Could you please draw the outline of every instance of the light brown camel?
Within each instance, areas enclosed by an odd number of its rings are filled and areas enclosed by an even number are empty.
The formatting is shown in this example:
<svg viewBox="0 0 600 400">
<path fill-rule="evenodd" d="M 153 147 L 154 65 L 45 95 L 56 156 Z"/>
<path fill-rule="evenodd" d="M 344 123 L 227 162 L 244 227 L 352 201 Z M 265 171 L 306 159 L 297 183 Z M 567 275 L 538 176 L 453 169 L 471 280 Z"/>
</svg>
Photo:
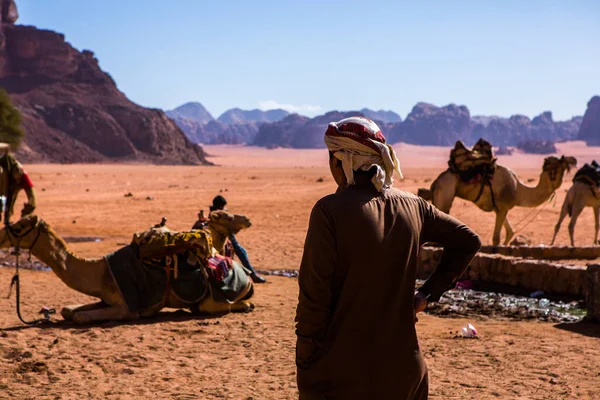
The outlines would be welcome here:
<svg viewBox="0 0 600 400">
<path fill-rule="evenodd" d="M 493 236 L 493 245 L 497 246 L 500 242 L 501 229 L 503 225 L 506 232 L 505 244 L 509 244 L 514 234 L 512 227 L 507 218 L 507 214 L 514 206 L 525 207 L 536 207 L 547 201 L 550 197 L 562 183 L 564 173 L 568 171 L 578 163 L 574 157 L 549 157 L 545 159 L 542 172 L 537 187 L 530 187 L 523 184 L 512 170 L 498 164 L 491 180 L 491 188 L 487 185 L 482 188 L 482 182 L 467 183 L 463 182 L 456 173 L 446 170 L 432 183 L 430 190 L 424 189 L 419 189 L 419 195 L 430 201 L 443 212 L 449 213 L 455 196 L 472 202 L 483 211 L 496 213 L 496 218 Z"/>
<path fill-rule="evenodd" d="M 577 181 L 571 187 L 568 191 L 565 198 L 558 221 L 555 227 L 554 235 L 551 244 L 553 245 L 562 223 L 567 214 L 571 217 L 568 227 L 569 231 L 571 246 L 574 246 L 574 232 L 576 223 L 579 216 L 585 207 L 593 207 L 595 222 L 595 227 L 593 245 L 597 244 L 600 225 L 600 191 L 595 187 L 588 183 Z"/>
<path fill-rule="evenodd" d="M 153 308 L 137 313 L 130 312 L 111 274 L 105 258 L 85 259 L 70 252 L 64 240 L 59 236 L 42 220 L 34 214 L 23 218 L 10 226 L 10 232 L 6 228 L 0 229 L 0 248 L 13 246 L 18 238 L 21 249 L 30 249 L 30 253 L 49 266 L 56 275 L 69 287 L 79 292 L 101 299 L 101 302 L 82 305 L 64 307 L 61 313 L 64 319 L 81 323 L 112 320 L 128 320 L 155 315 L 164 307 L 173 308 L 190 308 L 190 304 L 183 301 L 170 291 L 165 302 Z M 233 302 L 218 302 L 213 299 L 212 290 L 204 290 L 205 296 L 192 311 L 204 314 L 221 314 L 233 311 L 249 311 L 255 306 L 247 300 L 253 292 L 252 282 L 248 278 L 248 284 Z M 244 216 L 232 216 L 221 221 L 220 228 L 236 233 L 250 224 Z"/>
</svg>

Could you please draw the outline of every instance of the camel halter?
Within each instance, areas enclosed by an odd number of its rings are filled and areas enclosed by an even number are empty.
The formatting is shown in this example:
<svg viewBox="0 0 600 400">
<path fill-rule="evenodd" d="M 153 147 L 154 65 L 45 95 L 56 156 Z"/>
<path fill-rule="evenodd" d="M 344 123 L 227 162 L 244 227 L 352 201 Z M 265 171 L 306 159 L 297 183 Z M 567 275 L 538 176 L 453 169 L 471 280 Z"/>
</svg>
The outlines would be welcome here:
<svg viewBox="0 0 600 400">
<path fill-rule="evenodd" d="M 23 233 L 21 234 L 16 234 L 12 229 L 8 220 L 5 219 L 5 224 L 8 240 L 15 250 L 15 267 L 16 269 L 15 274 L 11 280 L 7 299 L 9 299 L 12 293 L 13 286 L 16 286 L 16 309 L 19 320 L 25 324 L 30 325 L 34 325 L 43 322 L 50 322 L 50 315 L 55 314 L 55 309 L 44 307 L 40 310 L 39 314 L 43 314 L 43 318 L 36 319 L 29 321 L 25 321 L 22 316 L 20 310 L 20 283 L 19 266 L 20 244 L 21 239 L 37 228 L 37 234 L 29 250 L 29 255 L 28 260 L 31 261 L 31 252 L 38 240 L 40 236 L 42 228 L 44 225 L 43 221 L 38 221 L 38 223 Z M 12 235 L 15 239 L 15 242 L 13 246 Z"/>
</svg>

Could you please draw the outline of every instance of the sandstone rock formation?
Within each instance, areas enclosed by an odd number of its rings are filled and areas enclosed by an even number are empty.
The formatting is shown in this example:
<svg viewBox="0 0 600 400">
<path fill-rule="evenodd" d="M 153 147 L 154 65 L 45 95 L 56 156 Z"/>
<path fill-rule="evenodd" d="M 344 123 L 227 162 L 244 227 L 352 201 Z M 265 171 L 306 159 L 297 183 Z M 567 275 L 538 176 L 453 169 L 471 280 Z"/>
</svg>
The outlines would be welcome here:
<svg viewBox="0 0 600 400">
<path fill-rule="evenodd" d="M 402 122 L 402 118 L 396 113 L 392 111 L 380 110 L 375 111 L 367 108 L 363 108 L 359 112 L 368 118 L 375 120 L 381 121 L 387 124 L 390 123 L 397 123 Z"/>
<path fill-rule="evenodd" d="M 459 106 L 452 104 L 443 107 L 439 107 L 426 103 L 417 103 L 413 108 L 403 123 L 394 125 L 389 135 L 390 142 L 402 142 L 425 145 L 441 145 L 448 146 L 453 145 L 458 139 L 471 143 L 471 124 L 470 112 L 466 106 Z"/>
<path fill-rule="evenodd" d="M 99 68 L 98 61 L 92 52 L 87 50 L 79 52 L 66 42 L 63 35 L 29 26 L 17 26 L 3 23 L 1 29 L 3 39 L 0 43 L 0 86 L 4 87 L 10 95 L 13 103 L 22 113 L 25 133 L 24 143 L 18 154 L 25 162 L 98 162 L 110 160 L 132 160 L 173 164 L 196 164 L 207 163 L 202 148 L 190 142 L 180 129 L 160 110 L 143 108 L 131 102 L 117 88 L 112 78 Z M 14 14 L 6 14 L 3 0 L 2 19 L 7 22 L 15 19 Z"/>
<path fill-rule="evenodd" d="M 166 115 L 175 120 L 179 118 L 188 119 L 197 122 L 201 124 L 205 124 L 215 119 L 213 117 L 200 102 L 188 102 L 172 110 L 166 111 Z"/>
<path fill-rule="evenodd" d="M 582 117 L 575 117 L 567 121 L 554 121 L 550 112 L 545 112 L 531 120 L 523 115 L 514 115 L 509 118 L 479 116 L 471 118 L 467 107 L 451 104 L 443 107 L 439 107 L 426 103 L 418 103 L 403 122 L 390 123 L 385 120 L 374 119 L 390 143 L 402 142 L 423 145 L 452 146 L 458 139 L 471 146 L 480 138 L 486 139 L 498 147 L 517 146 L 521 143 L 525 143 L 525 147 L 539 147 L 539 141 L 546 144 L 544 151 L 548 150 L 553 142 L 575 139 Z M 322 137 L 328 122 L 335 121 L 349 115 L 365 115 L 364 109 L 359 112 L 330 112 L 308 121 L 293 120 L 300 126 L 293 127 L 290 121 L 275 123 L 266 123 L 262 125 L 254 144 L 269 147 L 296 147 L 300 148 L 323 147 Z M 371 116 L 379 115 L 371 112 Z M 277 133 L 278 128 L 282 131 Z"/>
<path fill-rule="evenodd" d="M 218 117 L 218 120 L 226 124 L 242 124 L 248 122 L 256 122 L 260 123 L 265 122 L 273 122 L 278 121 L 290 114 L 286 110 L 278 109 L 264 111 L 256 109 L 252 110 L 244 110 L 237 108 L 226 110 L 222 115 Z"/>
<path fill-rule="evenodd" d="M 588 103 L 586 112 L 585 112 L 581 126 L 577 136 L 578 139 L 586 141 L 588 145 L 593 145 L 597 146 L 600 145 L 600 96 L 594 96 Z"/>
<path fill-rule="evenodd" d="M 337 121 L 352 116 L 365 116 L 357 111 L 342 112 L 336 111 L 332 111 L 311 119 L 297 114 L 293 114 L 280 121 L 273 123 L 266 123 L 260 126 L 259 131 L 253 144 L 259 146 L 274 148 L 275 147 L 308 148 L 325 148 L 323 137 L 329 123 L 333 121 Z M 382 121 L 375 121 L 381 128 L 387 126 Z"/>
<path fill-rule="evenodd" d="M 518 144 L 516 147 L 526 153 L 535 154 L 540 154 L 544 155 L 553 154 L 557 153 L 557 149 L 553 141 L 537 141 L 533 140 L 531 141 L 525 141 Z"/>
</svg>

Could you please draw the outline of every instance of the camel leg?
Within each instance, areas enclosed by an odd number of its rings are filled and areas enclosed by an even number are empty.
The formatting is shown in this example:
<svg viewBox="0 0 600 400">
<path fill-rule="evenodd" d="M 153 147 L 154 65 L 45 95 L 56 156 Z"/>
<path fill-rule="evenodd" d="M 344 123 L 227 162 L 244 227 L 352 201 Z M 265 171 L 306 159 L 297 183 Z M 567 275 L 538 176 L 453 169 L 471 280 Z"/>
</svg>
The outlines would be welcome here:
<svg viewBox="0 0 600 400">
<path fill-rule="evenodd" d="M 506 238 L 504 244 L 505 245 L 509 245 L 510 242 L 514 235 L 514 232 L 512 227 L 507 217 L 506 217 L 503 225 L 504 225 L 505 230 L 506 234 Z"/>
<path fill-rule="evenodd" d="M 88 323 L 100 321 L 114 321 L 119 320 L 134 319 L 139 317 L 139 313 L 130 313 L 127 309 L 125 305 L 119 305 L 115 306 L 109 306 L 99 309 L 79 311 L 74 313 L 73 317 L 73 321 L 79 323 Z"/>
<path fill-rule="evenodd" d="M 554 245 L 556 237 L 560 229 L 562 223 L 568 212 L 569 204 L 568 197 L 564 200 L 563 204 L 557 224 L 555 226 L 554 235 L 552 240 L 551 245 Z"/>
<path fill-rule="evenodd" d="M 81 311 L 86 311 L 98 309 L 107 307 L 106 303 L 102 302 L 93 303 L 82 305 L 74 305 L 66 306 L 61 310 L 61 314 L 64 319 L 68 321 L 72 321 L 75 313 Z"/>
<path fill-rule="evenodd" d="M 572 209 L 571 219 L 568 228 L 569 228 L 569 232 L 571 244 L 572 247 L 574 247 L 574 232 L 576 223 L 579 216 L 583 210 L 585 205 L 582 201 L 578 201 L 573 204 Z"/>
<path fill-rule="evenodd" d="M 253 286 L 252 282 L 249 280 L 247 287 L 243 290 L 233 303 L 227 302 L 216 302 L 212 295 L 212 288 L 206 297 L 198 306 L 197 311 L 201 314 L 217 315 L 232 312 L 248 312 L 253 310 L 255 305 L 246 299 L 250 297 Z"/>
<path fill-rule="evenodd" d="M 493 246 L 498 246 L 500 242 L 501 230 L 507 215 L 507 211 L 501 210 L 496 212 L 496 220 L 494 229 L 493 238 L 492 242 Z"/>
<path fill-rule="evenodd" d="M 600 225 L 600 208 L 596 207 L 593 208 L 594 211 L 595 225 L 594 240 L 593 245 L 596 245 L 598 240 L 598 236 Z"/>
</svg>

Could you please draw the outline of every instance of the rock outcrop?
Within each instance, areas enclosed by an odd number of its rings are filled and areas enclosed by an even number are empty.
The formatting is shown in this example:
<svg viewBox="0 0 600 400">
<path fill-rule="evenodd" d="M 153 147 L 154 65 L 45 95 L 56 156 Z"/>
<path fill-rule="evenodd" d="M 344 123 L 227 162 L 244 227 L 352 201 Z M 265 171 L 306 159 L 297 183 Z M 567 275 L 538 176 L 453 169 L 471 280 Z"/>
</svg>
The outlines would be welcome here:
<svg viewBox="0 0 600 400">
<path fill-rule="evenodd" d="M 472 124 L 469 109 L 464 105 L 459 106 L 452 104 L 442 107 L 438 107 L 427 103 L 417 103 L 402 124 L 394 124 L 389 134 L 389 138 L 390 142 L 402 142 L 425 145 L 436 145 L 449 146 L 454 144 L 458 140 L 462 140 L 469 143 L 471 142 L 471 132 Z"/>
<path fill-rule="evenodd" d="M 359 112 L 368 118 L 375 120 L 381 121 L 387 124 L 392 123 L 397 123 L 402 122 L 402 118 L 396 113 L 392 111 L 380 110 L 375 111 L 367 108 L 363 108 Z"/>
<path fill-rule="evenodd" d="M 544 112 L 532 120 L 523 115 L 514 115 L 509 118 L 478 116 L 471 118 L 469 110 L 466 106 L 450 105 L 439 107 L 426 103 L 418 103 L 403 122 L 390 123 L 388 119 L 373 119 L 374 116 L 386 117 L 382 114 L 370 114 L 372 119 L 377 123 L 390 143 L 402 142 L 421 145 L 452 146 L 458 139 L 472 146 L 479 138 L 483 138 L 498 146 L 516 146 L 523 142 L 526 148 L 543 148 L 548 151 L 548 143 L 575 139 L 581 123 L 582 117 L 574 117 L 567 121 L 554 121 L 551 112 Z M 365 115 L 364 110 L 354 112 L 343 112 L 333 111 L 309 120 L 296 118 L 275 123 L 266 123 L 261 126 L 254 144 L 260 146 L 275 147 L 320 148 L 324 147 L 322 137 L 329 122 L 338 120 L 351 115 Z M 540 143 L 545 145 L 540 147 Z"/>
<path fill-rule="evenodd" d="M 282 109 L 277 109 L 265 111 L 256 109 L 252 110 L 244 110 L 237 108 L 228 110 L 218 117 L 218 121 L 228 124 L 241 124 L 249 122 L 263 123 L 266 122 L 273 122 L 281 120 L 290 114 Z"/>
<path fill-rule="evenodd" d="M 117 88 L 113 79 L 99 68 L 98 61 L 92 52 L 87 50 L 79 52 L 66 42 L 63 35 L 29 26 L 20 26 L 3 23 L 1 27 L 2 37 L 0 44 L 0 85 L 7 90 L 13 103 L 22 112 L 25 135 L 24 144 L 17 154 L 25 162 L 100 162 L 112 160 L 125 161 L 140 161 L 171 164 L 207 164 L 202 148 L 192 143 L 176 125 L 160 110 L 143 108 L 131 102 Z M 5 23 L 15 19 L 11 13 L 6 14 L 3 6 L 2 18 Z"/>
<path fill-rule="evenodd" d="M 166 115 L 175 120 L 179 119 L 179 118 L 192 120 L 201 124 L 205 124 L 215 119 L 213 117 L 200 102 L 188 102 L 172 110 L 165 111 Z"/>
<path fill-rule="evenodd" d="M 580 140 L 584 140 L 587 144 L 596 146 L 600 145 L 600 96 L 594 96 L 588 103 L 586 112 L 585 113 L 577 137 Z"/>
</svg>

